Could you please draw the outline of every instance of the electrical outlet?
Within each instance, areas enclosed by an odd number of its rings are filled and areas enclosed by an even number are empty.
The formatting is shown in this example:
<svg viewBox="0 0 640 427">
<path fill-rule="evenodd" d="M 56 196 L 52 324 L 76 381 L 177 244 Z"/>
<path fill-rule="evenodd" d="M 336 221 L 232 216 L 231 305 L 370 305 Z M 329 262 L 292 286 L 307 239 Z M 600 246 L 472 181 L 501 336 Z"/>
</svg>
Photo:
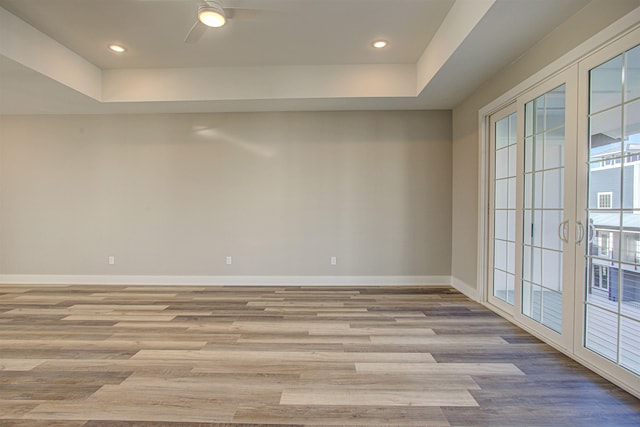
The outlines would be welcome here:
<svg viewBox="0 0 640 427">
<path fill-rule="evenodd" d="M 227 265 L 231 265 L 232 263 L 232 258 L 231 256 L 227 256 L 226 259 L 226 263 Z"/>
<path fill-rule="evenodd" d="M 337 258 L 338 257 L 332 256 L 330 260 L 332 266 L 333 265 L 337 265 Z"/>
<path fill-rule="evenodd" d="M 114 265 L 115 263 L 115 256 L 109 256 L 108 259 L 108 264 L 110 265 Z"/>
</svg>

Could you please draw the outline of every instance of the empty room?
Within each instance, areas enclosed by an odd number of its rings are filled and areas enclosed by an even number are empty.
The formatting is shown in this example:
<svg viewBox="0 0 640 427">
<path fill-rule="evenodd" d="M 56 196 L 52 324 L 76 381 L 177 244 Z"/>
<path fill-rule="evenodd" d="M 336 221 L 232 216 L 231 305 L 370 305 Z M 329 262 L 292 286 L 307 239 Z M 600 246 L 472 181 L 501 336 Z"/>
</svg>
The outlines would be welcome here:
<svg viewBox="0 0 640 427">
<path fill-rule="evenodd" d="M 640 426 L 640 0 L 0 0 L 0 426 L 132 427 L 137 426 Z"/>
</svg>

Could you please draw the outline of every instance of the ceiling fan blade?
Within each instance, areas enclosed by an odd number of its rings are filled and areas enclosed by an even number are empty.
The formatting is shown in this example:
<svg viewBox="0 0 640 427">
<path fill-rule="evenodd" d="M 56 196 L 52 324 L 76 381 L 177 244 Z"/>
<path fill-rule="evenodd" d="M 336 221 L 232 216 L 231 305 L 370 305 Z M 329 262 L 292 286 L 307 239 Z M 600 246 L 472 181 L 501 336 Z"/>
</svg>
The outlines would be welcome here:
<svg viewBox="0 0 640 427">
<path fill-rule="evenodd" d="M 186 37 L 184 41 L 191 44 L 196 43 L 204 34 L 208 27 L 200 21 L 196 19 L 196 21 Z"/>
</svg>

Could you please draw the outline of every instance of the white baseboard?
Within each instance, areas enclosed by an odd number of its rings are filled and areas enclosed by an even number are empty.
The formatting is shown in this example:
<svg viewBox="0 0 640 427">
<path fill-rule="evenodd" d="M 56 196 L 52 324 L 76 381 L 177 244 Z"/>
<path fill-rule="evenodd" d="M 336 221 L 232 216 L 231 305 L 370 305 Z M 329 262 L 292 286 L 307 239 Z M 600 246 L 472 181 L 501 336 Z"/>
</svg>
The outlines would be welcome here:
<svg viewBox="0 0 640 427">
<path fill-rule="evenodd" d="M 480 294 L 478 289 L 474 287 L 457 278 L 452 276 L 451 279 L 451 284 L 454 288 L 462 293 L 474 301 L 479 302 L 480 300 Z"/>
<path fill-rule="evenodd" d="M 222 285 L 237 286 L 278 286 L 282 285 L 297 286 L 347 286 L 360 285 L 383 286 L 400 286 L 417 285 L 421 286 L 438 285 L 451 285 L 451 276 L 180 276 L 162 275 L 158 276 L 144 275 L 18 275 L 5 274 L 0 276 L 0 284 L 12 284 L 16 285 L 29 284 L 100 285 L 176 285 L 218 286 Z"/>
</svg>

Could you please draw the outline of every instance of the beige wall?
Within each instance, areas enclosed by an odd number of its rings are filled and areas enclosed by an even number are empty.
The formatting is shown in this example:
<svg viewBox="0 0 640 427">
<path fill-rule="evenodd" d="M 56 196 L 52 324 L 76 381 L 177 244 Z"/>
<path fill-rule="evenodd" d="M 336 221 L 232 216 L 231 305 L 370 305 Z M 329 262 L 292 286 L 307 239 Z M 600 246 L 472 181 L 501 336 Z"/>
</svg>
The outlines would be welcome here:
<svg viewBox="0 0 640 427">
<path fill-rule="evenodd" d="M 6 116 L 0 118 L 0 274 L 251 275 L 450 275 L 451 255 L 451 113 L 447 111 L 367 112 L 66 116 Z M 109 254 L 117 257 L 114 267 L 107 264 Z M 338 266 L 330 266 L 330 256 L 337 256 Z M 225 256 L 233 256 L 233 265 L 225 265 Z"/>
<path fill-rule="evenodd" d="M 578 13 L 560 26 L 515 62 L 487 82 L 482 87 L 453 110 L 453 151 L 452 242 L 452 276 L 471 287 L 475 287 L 477 282 L 478 208 L 478 180 L 479 132 L 478 128 L 479 110 L 529 77 L 629 12 L 640 5 L 640 0 L 594 0 Z"/>
</svg>

